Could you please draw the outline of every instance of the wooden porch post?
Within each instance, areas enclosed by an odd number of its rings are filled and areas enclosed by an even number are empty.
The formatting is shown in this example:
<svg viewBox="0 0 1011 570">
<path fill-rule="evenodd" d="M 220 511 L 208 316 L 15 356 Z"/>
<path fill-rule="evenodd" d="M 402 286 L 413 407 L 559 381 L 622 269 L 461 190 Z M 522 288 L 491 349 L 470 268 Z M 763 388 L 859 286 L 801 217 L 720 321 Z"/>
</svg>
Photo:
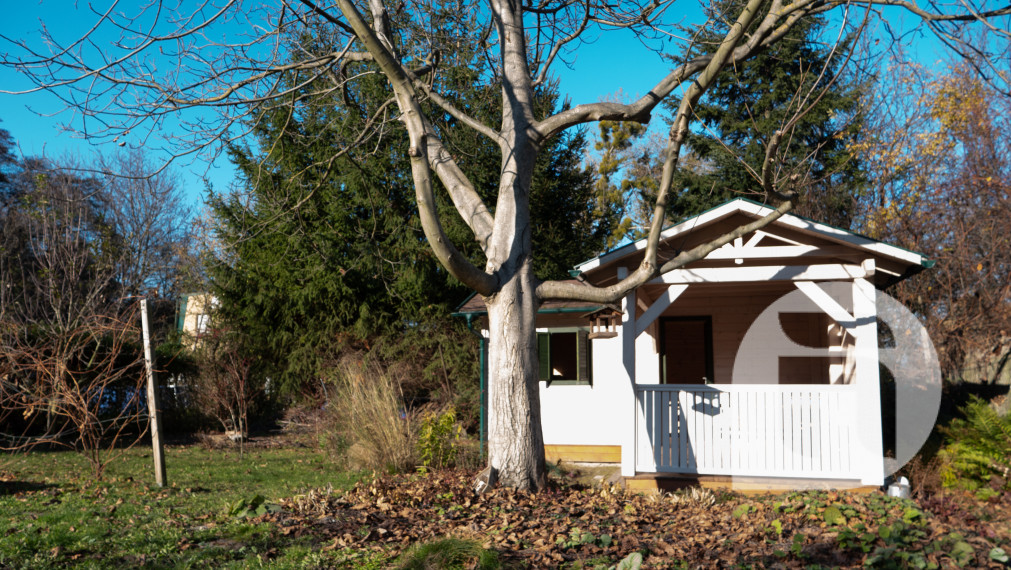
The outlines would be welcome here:
<svg viewBox="0 0 1011 570">
<path fill-rule="evenodd" d="M 633 477 L 636 473 L 636 445 L 637 427 L 636 422 L 637 410 L 635 386 L 636 381 L 635 362 L 636 318 L 636 308 L 635 291 L 631 290 L 622 300 L 622 324 L 620 332 L 622 351 L 622 361 L 628 382 L 626 396 L 618 407 L 620 417 L 626 418 L 619 423 L 623 432 L 621 450 L 621 474 L 625 477 Z M 620 266 L 617 270 L 617 276 L 619 280 L 627 277 L 628 269 Z"/>
<path fill-rule="evenodd" d="M 860 467 L 861 482 L 865 485 L 883 485 L 884 467 L 879 369 L 876 292 L 874 285 L 868 279 L 873 276 L 875 264 L 873 259 L 868 259 L 862 264 L 867 273 L 867 278 L 856 278 L 853 282 L 853 313 L 854 317 L 856 406 L 854 413 L 856 439 L 853 458 Z"/>
</svg>

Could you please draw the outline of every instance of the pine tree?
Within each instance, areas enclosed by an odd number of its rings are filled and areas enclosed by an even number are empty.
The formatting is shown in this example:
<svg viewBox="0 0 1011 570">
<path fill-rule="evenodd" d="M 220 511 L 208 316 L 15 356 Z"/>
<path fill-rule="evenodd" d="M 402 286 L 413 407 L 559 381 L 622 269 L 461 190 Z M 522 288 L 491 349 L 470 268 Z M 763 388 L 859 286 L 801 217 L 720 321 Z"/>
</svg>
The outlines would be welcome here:
<svg viewBox="0 0 1011 570">
<path fill-rule="evenodd" d="M 735 65 L 718 79 L 695 111 L 703 126 L 689 134 L 690 151 L 701 161 L 700 168 L 681 170 L 674 187 L 685 189 L 675 195 L 668 210 L 670 219 L 675 220 L 697 214 L 736 197 L 761 196 L 760 175 L 768 144 L 777 130 L 785 130 L 777 165 L 781 176 L 805 196 L 797 212 L 837 226 L 848 227 L 855 213 L 855 197 L 863 181 L 860 165 L 846 150 L 846 146 L 857 134 L 856 110 L 860 89 L 847 79 L 841 68 L 845 53 L 820 43 L 823 21 L 820 17 L 811 17 L 795 26 L 784 39 L 752 59 Z M 739 2 L 732 0 L 715 6 L 712 16 L 718 19 L 721 12 L 733 13 Z M 719 38 L 711 33 L 700 38 L 700 46 L 714 46 Z M 809 108 L 806 113 L 792 124 L 797 113 Z"/>
<path fill-rule="evenodd" d="M 292 110 L 267 108 L 254 131 L 258 145 L 230 149 L 252 201 L 218 193 L 210 199 L 223 247 L 208 263 L 213 289 L 220 300 L 220 318 L 246 333 L 267 373 L 289 391 L 317 375 L 325 359 L 343 347 L 365 348 L 392 343 L 409 328 L 426 327 L 450 335 L 454 327 L 434 322 L 446 319 L 450 310 L 470 293 L 436 261 L 419 225 L 403 127 L 391 113 L 381 135 L 348 144 L 371 118 L 364 109 L 375 109 L 392 96 L 382 80 L 357 81 L 353 87 L 324 95 L 300 93 Z M 531 191 L 533 240 L 542 244 L 533 261 L 540 278 L 566 278 L 569 267 L 603 250 L 611 218 L 594 219 L 594 174 L 581 166 L 587 143 L 582 131 L 548 140 L 541 151 Z M 478 192 L 493 205 L 501 159 L 498 147 L 443 115 L 437 127 L 446 135 L 447 149 L 470 174 Z M 441 63 L 446 70 L 436 77 L 455 104 L 489 120 L 500 113 L 493 90 L 476 61 Z M 481 251 L 443 191 L 439 207 L 447 233 L 475 263 L 483 263 Z M 545 114 L 556 109 L 559 100 L 553 85 L 539 92 L 539 106 Z M 349 149 L 336 159 L 323 161 L 336 147 Z M 303 41 L 306 49 L 326 39 L 310 38 Z M 294 74 L 286 83 L 295 86 L 303 79 Z M 456 343 L 474 344 L 470 337 L 452 339 Z M 357 70 L 350 64 L 343 72 L 352 76 Z"/>
</svg>

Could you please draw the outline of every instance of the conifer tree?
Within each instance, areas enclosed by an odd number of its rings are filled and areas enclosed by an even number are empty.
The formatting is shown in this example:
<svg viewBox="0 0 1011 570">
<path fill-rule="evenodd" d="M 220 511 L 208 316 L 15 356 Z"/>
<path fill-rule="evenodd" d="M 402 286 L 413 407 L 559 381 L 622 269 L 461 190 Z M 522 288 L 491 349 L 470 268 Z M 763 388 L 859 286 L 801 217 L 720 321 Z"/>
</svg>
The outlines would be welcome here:
<svg viewBox="0 0 1011 570">
<path fill-rule="evenodd" d="M 335 159 L 321 162 L 340 143 L 367 129 L 371 118 L 361 111 L 376 108 L 393 95 L 384 82 L 377 78 L 358 82 L 339 94 L 304 93 L 288 108 L 265 108 L 253 131 L 258 144 L 232 147 L 231 155 L 240 172 L 245 191 L 236 195 L 216 194 L 210 199 L 222 248 L 208 262 L 221 320 L 243 330 L 259 355 L 265 372 L 290 391 L 317 375 L 322 362 L 344 347 L 369 348 L 379 342 L 396 343 L 407 327 L 429 327 L 444 333 L 455 329 L 442 321 L 469 293 L 432 255 L 417 217 L 414 187 L 404 149 L 406 133 L 392 115 L 388 123 Z M 567 269 L 602 250 L 616 216 L 593 216 L 596 197 L 592 172 L 581 166 L 587 142 L 582 130 L 548 140 L 538 158 L 531 191 L 533 241 L 550 245 L 538 249 L 533 263 L 541 279 L 568 278 Z M 499 148 L 471 131 L 458 129 L 451 117 L 442 117 L 438 128 L 447 135 L 447 148 L 472 175 L 477 192 L 493 202 L 501 156 Z M 442 63 L 449 66 L 439 77 L 458 105 L 490 118 L 500 112 L 491 92 L 497 88 L 482 80 L 482 67 L 476 61 Z M 446 233 L 466 245 L 462 251 L 476 264 L 484 263 L 479 246 L 464 237 L 470 231 L 444 198 L 439 210 L 446 213 Z M 554 84 L 538 91 L 538 110 L 544 115 L 557 111 L 558 97 Z M 474 344 L 467 334 L 445 343 L 452 350 Z M 293 73 L 287 83 L 297 84 L 305 78 Z M 320 39 L 310 39 L 302 46 L 309 50 Z M 351 64 L 344 73 L 357 73 Z M 394 347 L 388 353 L 404 354 Z"/>
<path fill-rule="evenodd" d="M 847 77 L 842 67 L 848 43 L 822 43 L 823 17 L 813 15 L 796 24 L 783 39 L 747 61 L 726 69 L 694 111 L 701 124 L 687 135 L 690 150 L 701 161 L 696 168 L 683 168 L 673 185 L 678 189 L 668 210 L 669 219 L 676 220 L 695 215 L 735 197 L 752 197 L 762 201 L 761 175 L 767 149 L 777 129 L 785 132 L 775 166 L 790 179 L 803 196 L 797 212 L 837 226 L 848 227 L 855 213 L 855 198 L 863 179 L 859 164 L 845 149 L 857 134 L 856 112 L 860 89 Z M 738 0 L 728 0 L 714 4 L 709 10 L 713 18 L 723 19 L 722 13 L 736 13 L 742 3 Z M 708 32 L 699 38 L 703 50 L 715 49 L 721 37 Z"/>
</svg>

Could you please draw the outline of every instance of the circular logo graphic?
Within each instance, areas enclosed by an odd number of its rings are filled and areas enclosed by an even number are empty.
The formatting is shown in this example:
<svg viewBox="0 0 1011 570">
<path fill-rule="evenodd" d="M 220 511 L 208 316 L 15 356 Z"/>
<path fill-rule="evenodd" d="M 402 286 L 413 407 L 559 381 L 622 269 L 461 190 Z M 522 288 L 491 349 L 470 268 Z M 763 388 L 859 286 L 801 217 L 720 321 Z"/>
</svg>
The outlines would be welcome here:
<svg viewBox="0 0 1011 570">
<path fill-rule="evenodd" d="M 739 407 L 724 420 L 734 422 L 732 443 L 744 451 L 734 453 L 738 472 L 761 472 L 777 476 L 796 476 L 799 480 L 833 480 L 833 486 L 880 484 L 885 476 L 894 473 L 913 458 L 933 430 L 942 394 L 941 374 L 935 350 L 924 327 L 906 307 L 865 280 L 851 282 L 796 282 L 797 288 L 770 304 L 752 323 L 741 342 L 734 364 L 731 393 L 741 391 L 737 398 L 728 399 Z M 881 366 L 894 382 L 894 410 L 881 408 Z M 894 457 L 883 456 L 882 430 L 894 433 Z M 780 383 L 776 390 L 766 391 L 770 380 Z M 756 397 L 740 385 L 755 385 Z M 883 426 L 882 417 L 894 420 L 894 426 Z M 744 483 L 737 475 L 734 485 Z"/>
</svg>

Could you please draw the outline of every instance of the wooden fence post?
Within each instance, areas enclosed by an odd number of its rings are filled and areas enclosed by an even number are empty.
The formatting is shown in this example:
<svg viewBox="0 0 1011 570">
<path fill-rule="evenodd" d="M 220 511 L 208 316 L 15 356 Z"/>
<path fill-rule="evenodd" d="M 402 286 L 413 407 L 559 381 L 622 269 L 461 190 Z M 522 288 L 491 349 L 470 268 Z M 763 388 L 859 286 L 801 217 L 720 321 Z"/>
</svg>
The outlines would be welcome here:
<svg viewBox="0 0 1011 570">
<path fill-rule="evenodd" d="M 147 383 L 147 388 L 150 428 L 153 452 L 156 484 L 160 487 L 166 486 L 166 473 L 163 455 L 163 447 L 161 439 L 161 418 L 158 394 L 154 380 L 153 366 L 154 366 L 150 340 L 146 297 L 141 302 L 141 314 Z"/>
</svg>

